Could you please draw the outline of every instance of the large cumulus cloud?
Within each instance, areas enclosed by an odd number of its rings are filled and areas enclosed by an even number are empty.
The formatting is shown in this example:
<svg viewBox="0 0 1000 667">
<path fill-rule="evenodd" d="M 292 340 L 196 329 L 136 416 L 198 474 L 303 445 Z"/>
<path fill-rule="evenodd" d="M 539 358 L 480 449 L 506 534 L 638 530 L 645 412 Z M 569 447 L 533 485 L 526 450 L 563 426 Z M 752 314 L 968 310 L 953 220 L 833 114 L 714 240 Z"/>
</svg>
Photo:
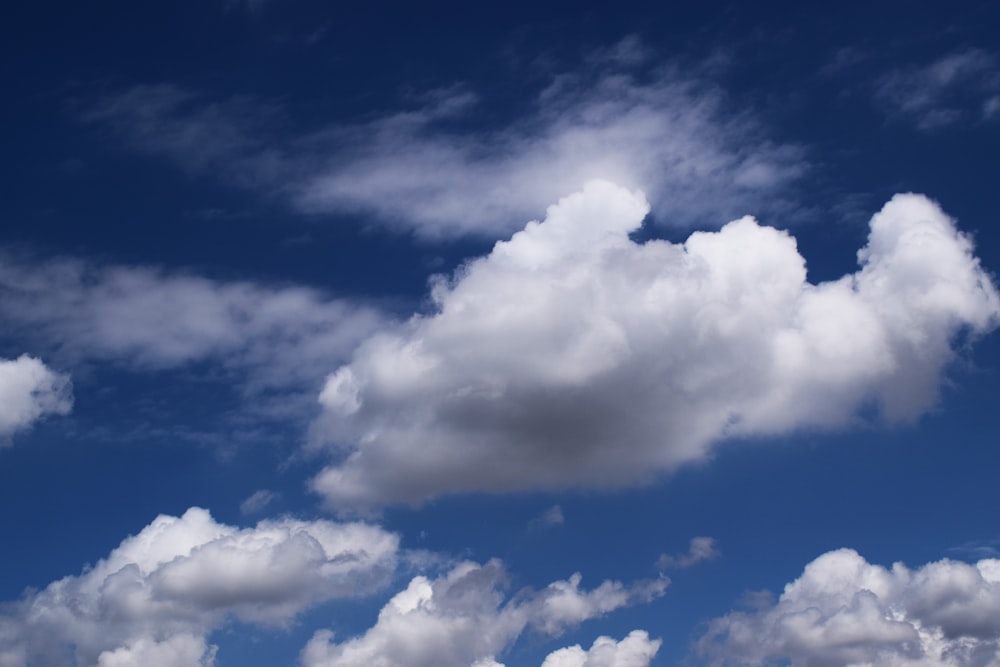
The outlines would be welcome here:
<svg viewBox="0 0 1000 667">
<path fill-rule="evenodd" d="M 860 269 L 837 280 L 811 285 L 793 237 L 744 217 L 713 233 L 693 233 L 684 244 L 630 239 L 649 209 L 643 195 L 597 180 L 551 207 L 544 222 L 535 222 L 432 288 L 433 311 L 371 338 L 356 351 L 351 362 L 330 375 L 320 398 L 326 412 L 314 427 L 315 438 L 343 447 L 341 459 L 316 477 L 313 484 L 334 509 L 373 507 L 389 503 L 416 503 L 444 493 L 630 485 L 707 455 L 713 443 L 727 437 L 779 434 L 805 427 L 825 428 L 849 426 L 862 408 L 873 408 L 887 423 L 914 419 L 935 402 L 943 372 L 953 358 L 956 334 L 980 334 L 994 328 L 1000 308 L 996 289 L 972 252 L 972 242 L 935 203 L 920 195 L 896 195 L 872 220 L 868 244 L 858 252 Z"/>
<path fill-rule="evenodd" d="M 853 550 L 843 549 L 822 555 L 807 566 L 801 577 L 788 584 L 776 604 L 751 612 L 734 612 L 714 620 L 699 644 L 699 651 L 717 665 L 762 665 L 791 663 L 792 667 L 823 667 L 831 665 L 864 665 L 868 667 L 984 667 L 1000 663 L 1000 560 L 983 560 L 973 565 L 944 559 L 913 570 L 897 562 L 890 569 L 868 563 Z"/>
<path fill-rule="evenodd" d="M 185 666 L 211 663 L 214 649 L 205 642 L 208 634 L 229 619 L 275 626 L 283 626 L 308 607 L 332 599 L 366 595 L 387 584 L 395 566 L 399 538 L 371 524 L 289 520 L 261 521 L 256 527 L 242 529 L 216 522 L 205 509 L 191 508 L 182 517 L 160 516 L 136 535 L 125 539 L 109 556 L 77 576 L 66 577 L 7 606 L 0 616 L 0 667 L 58 667 L 69 664 L 112 666 L 130 665 Z"/>
<path fill-rule="evenodd" d="M 391 667 L 404 664 L 413 667 L 460 667 L 498 665 L 494 658 L 529 628 L 548 635 L 557 635 L 568 628 L 630 604 L 648 601 L 662 595 L 669 582 L 666 578 L 641 581 L 627 587 L 619 582 L 607 581 L 589 592 L 580 588 L 581 577 L 578 573 L 567 580 L 554 582 L 541 591 L 523 590 L 505 602 L 503 588 L 506 573 L 498 560 L 482 565 L 469 562 L 461 563 L 440 578 L 416 577 L 384 606 L 375 625 L 362 635 L 335 643 L 331 631 L 318 631 L 301 653 L 304 667 Z M 578 651 L 569 649 L 575 657 Z"/>
</svg>

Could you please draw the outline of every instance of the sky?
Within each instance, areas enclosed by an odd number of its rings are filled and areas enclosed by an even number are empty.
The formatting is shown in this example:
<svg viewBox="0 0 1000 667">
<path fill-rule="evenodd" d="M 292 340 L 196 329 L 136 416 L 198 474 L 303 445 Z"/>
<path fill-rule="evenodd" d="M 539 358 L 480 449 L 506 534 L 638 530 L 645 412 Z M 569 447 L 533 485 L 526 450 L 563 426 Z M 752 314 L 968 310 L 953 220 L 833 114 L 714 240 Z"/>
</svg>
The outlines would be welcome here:
<svg viewBox="0 0 1000 667">
<path fill-rule="evenodd" d="M 987 667 L 1000 664 L 1000 542 L 996 397 L 1000 395 L 1000 239 L 995 181 L 1000 169 L 1000 8 L 993 3 L 615 3 L 327 3 L 316 0 L 193 0 L 108 3 L 8 3 L 0 27 L 4 159 L 0 164 L 0 667 L 521 667 L 755 666 Z"/>
</svg>

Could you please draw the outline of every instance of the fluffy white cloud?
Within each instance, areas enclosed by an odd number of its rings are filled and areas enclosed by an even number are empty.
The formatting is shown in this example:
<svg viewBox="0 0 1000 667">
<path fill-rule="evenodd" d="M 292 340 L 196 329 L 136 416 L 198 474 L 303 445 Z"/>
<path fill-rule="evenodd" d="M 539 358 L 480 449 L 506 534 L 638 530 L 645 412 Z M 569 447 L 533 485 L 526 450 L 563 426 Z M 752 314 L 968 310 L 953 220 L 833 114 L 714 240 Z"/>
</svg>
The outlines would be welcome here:
<svg viewBox="0 0 1000 667">
<path fill-rule="evenodd" d="M 30 427 L 36 421 L 49 414 L 65 415 L 69 413 L 73 404 L 71 386 L 69 376 L 54 372 L 37 359 L 25 354 L 13 360 L 0 359 L 0 446 L 9 444 L 11 435 L 17 431 Z"/>
<path fill-rule="evenodd" d="M 417 503 L 440 494 L 576 487 L 606 488 L 638 483 L 707 454 L 712 443 L 727 437 L 786 433 L 803 427 L 828 428 L 851 425 L 862 408 L 874 407 L 886 422 L 914 419 L 936 401 L 942 373 L 954 356 L 952 343 L 958 333 L 980 334 L 994 328 L 1000 309 L 998 293 L 972 253 L 972 243 L 934 203 L 921 195 L 896 195 L 872 220 L 868 243 L 858 254 L 861 270 L 830 282 L 810 285 L 793 237 L 745 217 L 713 233 L 695 233 L 683 244 L 629 239 L 649 209 L 643 196 L 606 182 L 594 182 L 550 208 L 544 222 L 535 222 L 432 288 L 435 311 L 366 340 L 349 363 L 330 375 L 319 399 L 327 412 L 314 426 L 314 436 L 345 448 L 347 453 L 312 482 L 334 510 L 371 508 L 390 503 Z"/>
<path fill-rule="evenodd" d="M 661 640 L 651 640 L 645 631 L 635 630 L 618 643 L 611 637 L 602 636 L 597 639 L 589 650 L 585 651 L 578 645 L 558 650 L 548 655 L 541 667 L 647 667 L 661 645 Z"/>
<path fill-rule="evenodd" d="M 492 102 L 460 85 L 415 96 L 407 110 L 390 111 L 365 122 L 329 125 L 278 137 L 275 130 L 289 123 L 272 104 L 236 97 L 218 101 L 169 84 L 140 86 L 106 97 L 90 109 L 85 118 L 115 127 L 129 144 L 142 151 L 165 156 L 189 170 L 221 175 L 240 186 L 273 192 L 306 213 L 361 213 L 427 237 L 475 234 L 497 237 L 514 231 L 519 222 L 540 215 L 549 203 L 595 178 L 610 179 L 648 192 L 659 220 L 678 225 L 726 220 L 746 210 L 768 211 L 785 207 L 781 192 L 807 168 L 801 148 L 775 143 L 747 109 L 733 109 L 706 68 L 652 67 L 649 50 L 633 38 L 592 55 L 573 72 L 553 73 L 535 94 L 522 102 L 523 113 L 488 131 L 469 131 L 469 121 Z"/>
<path fill-rule="evenodd" d="M 787 585 L 777 603 L 752 612 L 734 612 L 712 621 L 709 632 L 699 641 L 699 651 L 718 665 L 740 665 L 791 664 L 795 667 L 820 667 L 828 665 L 852 665 L 870 667 L 985 667 L 1000 663 L 1000 560 L 983 560 L 973 565 L 949 560 L 931 563 L 912 571 L 899 562 L 890 569 L 870 564 L 852 550 L 844 549 L 826 553 L 808 565 L 801 577 Z"/>
<path fill-rule="evenodd" d="M 891 112 L 914 122 L 919 129 L 928 130 L 949 125 L 965 119 L 991 119 L 995 117 L 1000 101 L 1000 68 L 994 55 L 978 49 L 968 49 L 948 54 L 923 67 L 902 68 L 891 72 L 880 79 L 877 86 L 877 97 Z"/>
<path fill-rule="evenodd" d="M 166 666 L 211 664 L 213 650 L 205 644 L 205 636 L 230 618 L 259 624 L 284 625 L 308 607 L 328 600 L 370 594 L 387 583 L 395 567 L 399 538 L 374 526 L 358 523 L 309 522 L 286 519 L 260 522 L 255 528 L 242 529 L 215 522 L 206 510 L 191 508 L 182 517 L 160 516 L 136 535 L 126 539 L 104 559 L 80 575 L 63 578 L 15 603 L 0 619 L 0 666 L 33 664 L 42 667 L 82 664 L 106 667 L 137 664 Z"/>
<path fill-rule="evenodd" d="M 501 588 L 506 574 L 498 561 L 492 561 L 484 565 L 463 562 L 439 579 L 416 577 L 384 606 L 375 625 L 362 635 L 336 644 L 330 631 L 318 631 L 301 653 L 304 667 L 391 667 L 404 664 L 413 667 L 459 667 L 496 665 L 494 657 L 517 639 L 527 627 L 555 636 L 567 628 L 630 604 L 648 601 L 663 594 L 669 580 L 661 579 L 639 582 L 630 587 L 608 580 L 592 591 L 581 591 L 578 573 L 568 580 L 555 582 L 539 592 L 522 591 L 505 602 Z"/>
<path fill-rule="evenodd" d="M 98 658 L 97 667 L 214 667 L 215 648 L 207 646 L 204 638 L 183 634 L 174 636 L 162 642 L 158 642 L 143 638 L 123 647 L 102 653 Z"/>
</svg>

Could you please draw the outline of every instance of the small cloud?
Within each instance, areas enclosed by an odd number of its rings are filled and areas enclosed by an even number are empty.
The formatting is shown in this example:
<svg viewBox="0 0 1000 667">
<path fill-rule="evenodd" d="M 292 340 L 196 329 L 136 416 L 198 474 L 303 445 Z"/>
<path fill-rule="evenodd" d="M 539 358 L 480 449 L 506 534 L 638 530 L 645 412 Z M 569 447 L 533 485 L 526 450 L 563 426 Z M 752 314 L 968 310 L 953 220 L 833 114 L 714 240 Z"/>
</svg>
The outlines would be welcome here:
<svg viewBox="0 0 1000 667">
<path fill-rule="evenodd" d="M 691 539 L 688 553 L 681 555 L 662 554 L 657 561 L 657 567 L 662 570 L 671 569 L 683 569 L 694 565 L 700 562 L 717 558 L 720 554 L 717 548 L 715 539 L 711 537 L 701 536 Z"/>
<path fill-rule="evenodd" d="M 1000 538 L 994 539 L 969 541 L 959 546 L 950 548 L 948 551 L 967 558 L 983 559 L 992 558 L 1000 558 Z"/>
<path fill-rule="evenodd" d="M 559 505 L 554 505 L 534 518 L 529 523 L 529 528 L 537 528 L 561 525 L 565 523 L 563 511 Z"/>
<path fill-rule="evenodd" d="M 263 489 L 255 492 L 250 496 L 241 502 L 240 507 L 241 513 L 245 515 L 257 514 L 280 498 L 280 494 L 271 490 Z"/>
</svg>

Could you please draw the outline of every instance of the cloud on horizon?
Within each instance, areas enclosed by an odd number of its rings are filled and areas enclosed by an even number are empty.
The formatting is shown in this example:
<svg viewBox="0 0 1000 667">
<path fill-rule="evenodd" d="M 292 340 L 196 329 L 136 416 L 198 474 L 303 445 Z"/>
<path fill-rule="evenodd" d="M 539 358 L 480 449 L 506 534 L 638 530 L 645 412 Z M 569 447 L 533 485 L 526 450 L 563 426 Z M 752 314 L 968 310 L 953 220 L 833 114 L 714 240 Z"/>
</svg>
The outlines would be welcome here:
<svg viewBox="0 0 1000 667">
<path fill-rule="evenodd" d="M 810 563 L 800 577 L 787 585 L 777 603 L 749 612 L 736 611 L 714 620 L 698 644 L 698 652 L 715 667 L 787 664 L 815 667 L 826 665 L 867 665 L 871 667 L 986 667 L 1000 662 L 1000 560 L 982 560 L 973 565 L 945 559 L 912 570 L 898 562 L 889 569 L 868 563 L 854 550 L 843 549 L 826 553 Z"/>
<path fill-rule="evenodd" d="M 337 460 L 314 479 L 313 486 L 334 512 L 369 511 L 389 504 L 417 504 L 445 494 L 619 487 L 643 483 L 686 462 L 704 459 L 725 438 L 781 435 L 805 428 L 834 429 L 860 423 L 859 411 L 874 408 L 883 423 L 911 422 L 936 402 L 943 373 L 955 357 L 955 336 L 984 334 L 996 327 L 1000 303 L 994 284 L 973 254 L 972 243 L 934 203 L 921 195 L 896 195 L 872 220 L 868 244 L 858 252 L 860 270 L 834 281 L 810 285 L 793 237 L 745 217 L 711 233 L 696 232 L 683 244 L 631 240 L 650 207 L 642 195 L 606 182 L 594 182 L 550 208 L 546 216 L 435 284 L 431 294 L 435 310 L 365 340 L 348 363 L 331 374 L 319 399 L 326 412 L 313 426 L 314 439 L 330 444 Z"/>
</svg>

